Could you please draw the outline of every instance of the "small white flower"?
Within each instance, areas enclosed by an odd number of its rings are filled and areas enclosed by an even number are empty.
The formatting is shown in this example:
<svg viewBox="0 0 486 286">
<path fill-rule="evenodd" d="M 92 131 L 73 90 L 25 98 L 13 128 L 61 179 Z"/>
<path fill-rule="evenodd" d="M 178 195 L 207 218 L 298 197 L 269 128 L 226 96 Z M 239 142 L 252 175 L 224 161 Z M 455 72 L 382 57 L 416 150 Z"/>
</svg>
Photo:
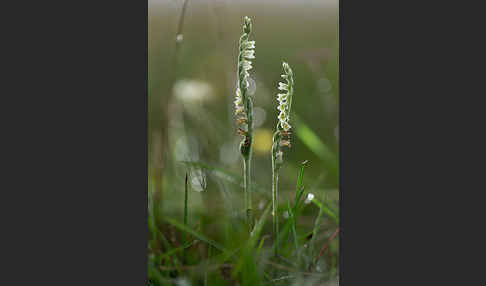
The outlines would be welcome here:
<svg viewBox="0 0 486 286">
<path fill-rule="evenodd" d="M 250 49 L 254 49 L 255 47 L 255 41 L 247 41 L 243 43 L 243 48 L 246 50 Z"/>
<path fill-rule="evenodd" d="M 287 103 L 283 102 L 276 108 L 280 111 L 285 112 L 286 112 L 288 106 Z"/>
<path fill-rule="evenodd" d="M 243 68 L 245 72 L 246 70 L 246 72 L 252 69 L 251 61 L 244 60 L 242 64 L 243 64 Z M 247 75 L 248 74 L 244 75 L 247 76 Z"/>
<path fill-rule="evenodd" d="M 310 204 L 311 202 L 314 198 L 315 197 L 313 193 L 309 193 L 307 196 L 306 201 L 305 199 L 305 204 Z"/>
<path fill-rule="evenodd" d="M 288 85 L 284 83 L 280 82 L 279 81 L 279 85 L 278 89 L 281 90 L 288 91 Z"/>
<path fill-rule="evenodd" d="M 236 108 L 235 115 L 243 114 L 244 112 L 244 108 L 243 106 L 239 106 Z"/>
<path fill-rule="evenodd" d="M 286 115 L 285 111 L 281 111 L 278 117 L 278 118 L 282 124 L 282 122 L 286 122 L 288 120 L 287 113 Z"/>
<path fill-rule="evenodd" d="M 288 94 L 277 94 L 277 99 L 279 102 L 286 101 L 288 98 Z"/>
<path fill-rule="evenodd" d="M 236 93 L 236 98 L 234 102 L 235 104 L 235 108 L 236 108 L 243 103 L 242 101 L 242 97 L 241 92 L 239 88 L 237 88 Z"/>
<path fill-rule="evenodd" d="M 286 74 L 291 76 L 292 78 L 293 73 L 288 63 L 284 62 L 283 61 L 283 65 L 284 71 Z"/>
<path fill-rule="evenodd" d="M 243 52 L 243 57 L 247 58 L 248 59 L 254 59 L 255 57 L 255 51 L 253 50 L 246 50 L 244 51 Z"/>
<path fill-rule="evenodd" d="M 291 129 L 291 125 L 289 124 L 288 123 L 288 122 L 284 121 L 286 122 L 282 122 L 281 125 L 284 130 L 285 131 L 289 131 L 287 130 Z"/>
</svg>

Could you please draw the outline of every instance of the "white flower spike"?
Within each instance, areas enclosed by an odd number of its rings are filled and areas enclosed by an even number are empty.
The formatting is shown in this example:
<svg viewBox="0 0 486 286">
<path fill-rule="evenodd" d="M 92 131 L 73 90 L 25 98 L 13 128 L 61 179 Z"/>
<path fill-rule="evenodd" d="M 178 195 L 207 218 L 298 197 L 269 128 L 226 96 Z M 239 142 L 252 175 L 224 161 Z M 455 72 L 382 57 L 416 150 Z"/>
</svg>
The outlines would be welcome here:
<svg viewBox="0 0 486 286">
<path fill-rule="evenodd" d="M 284 91 L 286 92 L 277 94 L 277 99 L 279 103 L 277 109 L 281 112 L 278 116 L 280 129 L 286 132 L 291 129 L 291 125 L 289 124 L 290 118 L 290 113 L 291 101 L 293 93 L 293 75 L 292 71 L 287 63 L 283 61 L 283 67 L 285 74 L 281 75 L 284 80 L 285 78 L 287 83 L 278 82 L 278 89 Z"/>
<path fill-rule="evenodd" d="M 250 75 L 249 72 L 253 67 L 252 64 L 251 59 L 255 59 L 255 41 L 248 41 L 252 28 L 252 23 L 249 17 L 244 18 L 243 30 L 244 32 L 240 39 L 239 55 L 238 60 L 238 87 L 236 92 L 235 107 L 235 114 L 245 114 L 249 119 L 250 110 L 246 110 L 247 103 L 249 95 L 248 89 L 250 85 L 248 79 Z"/>
</svg>

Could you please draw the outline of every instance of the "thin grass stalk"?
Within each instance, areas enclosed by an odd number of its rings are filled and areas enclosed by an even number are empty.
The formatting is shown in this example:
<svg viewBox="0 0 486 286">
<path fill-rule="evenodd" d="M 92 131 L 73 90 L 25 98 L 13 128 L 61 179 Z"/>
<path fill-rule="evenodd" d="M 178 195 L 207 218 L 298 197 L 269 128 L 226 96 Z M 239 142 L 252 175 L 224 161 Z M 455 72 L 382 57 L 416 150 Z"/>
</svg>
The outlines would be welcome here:
<svg viewBox="0 0 486 286">
<path fill-rule="evenodd" d="M 186 172 L 185 181 L 185 189 L 184 208 L 184 224 L 187 228 L 188 224 L 188 180 L 188 175 Z M 187 236 L 186 232 L 183 232 L 183 245 L 185 245 L 187 241 Z M 184 246 L 183 251 L 183 263 L 186 263 L 186 251 Z"/>
<path fill-rule="evenodd" d="M 339 226 L 331 236 L 326 244 L 324 245 L 319 254 L 314 260 L 314 263 L 317 263 L 324 253 L 329 247 L 331 243 L 338 234 L 339 232 Z"/>
<path fill-rule="evenodd" d="M 296 217 L 294 214 L 290 205 L 290 201 L 287 197 L 287 210 L 289 214 L 289 220 L 291 225 L 291 229 L 294 242 L 295 249 L 297 256 L 297 265 L 301 264 L 300 263 L 300 255 L 299 246 L 296 228 Z"/>
</svg>

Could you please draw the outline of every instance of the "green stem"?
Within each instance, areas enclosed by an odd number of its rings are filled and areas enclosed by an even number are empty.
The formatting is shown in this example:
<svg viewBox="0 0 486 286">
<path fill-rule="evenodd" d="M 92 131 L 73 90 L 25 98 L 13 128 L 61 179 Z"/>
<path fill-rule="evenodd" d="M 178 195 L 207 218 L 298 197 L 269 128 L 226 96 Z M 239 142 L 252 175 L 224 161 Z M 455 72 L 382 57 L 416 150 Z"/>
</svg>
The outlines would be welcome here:
<svg viewBox="0 0 486 286">
<path fill-rule="evenodd" d="M 274 246 L 275 244 L 274 250 L 275 256 L 278 256 L 279 237 L 278 226 L 278 216 L 277 212 L 278 198 L 278 173 L 281 162 L 277 162 L 277 155 L 281 138 L 281 137 L 277 123 L 276 130 L 273 136 L 272 155 L 272 203 L 273 225 L 273 229 L 275 240 Z"/>
<path fill-rule="evenodd" d="M 184 209 L 184 225 L 187 226 L 188 214 L 188 206 L 187 208 L 188 200 L 188 176 L 186 172 L 185 181 L 185 190 Z M 183 232 L 183 246 L 187 241 L 186 232 Z M 183 249 L 183 261 L 185 264 L 186 260 L 186 255 L 185 246 Z"/>
<path fill-rule="evenodd" d="M 252 144 L 253 126 L 252 124 L 253 114 L 252 110 L 253 106 L 252 99 L 248 96 L 245 101 L 248 129 L 245 139 L 242 143 L 241 152 L 243 158 L 244 166 L 244 180 L 245 200 L 245 204 L 247 219 L 249 230 L 251 232 L 253 228 L 252 196 L 250 187 L 251 167 Z M 244 89 L 243 93 L 246 97 L 246 89 Z"/>
<path fill-rule="evenodd" d="M 251 161 L 250 156 L 246 156 L 248 157 L 244 157 L 244 178 L 245 200 L 245 204 L 247 219 L 248 224 L 251 233 L 251 231 L 253 227 L 253 223 L 252 204 L 252 200 L 250 186 L 250 163 Z"/>
<path fill-rule="evenodd" d="M 278 214 L 277 210 L 278 200 L 278 170 L 274 166 L 272 174 L 272 195 L 273 217 L 273 227 L 276 247 L 275 248 L 275 256 L 278 256 L 278 246 L 279 242 L 278 235 L 279 237 L 278 226 Z M 271 160 L 275 162 L 275 159 Z"/>
<path fill-rule="evenodd" d="M 272 204 L 273 224 L 273 228 L 275 239 L 275 246 L 274 250 L 275 252 L 275 256 L 278 256 L 279 235 L 278 226 L 278 212 L 277 214 L 278 206 L 278 173 L 281 162 L 277 162 L 277 157 L 278 147 L 280 143 L 280 133 L 277 126 L 277 130 L 273 135 L 272 158 Z"/>
</svg>

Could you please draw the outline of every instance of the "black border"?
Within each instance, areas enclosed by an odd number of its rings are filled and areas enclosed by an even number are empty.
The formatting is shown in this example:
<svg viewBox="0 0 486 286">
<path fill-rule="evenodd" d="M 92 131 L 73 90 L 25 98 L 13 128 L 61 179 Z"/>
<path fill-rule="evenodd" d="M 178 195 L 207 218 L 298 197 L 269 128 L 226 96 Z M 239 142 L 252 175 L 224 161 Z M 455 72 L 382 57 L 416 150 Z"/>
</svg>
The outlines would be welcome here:
<svg viewBox="0 0 486 286">
<path fill-rule="evenodd" d="M 147 285 L 147 133 L 148 1 L 88 1 L 64 2 L 43 1 L 31 3 L 23 2 L 4 9 L 7 32 L 2 35 L 5 59 L 2 63 L 7 75 L 2 82 L 2 98 L 10 101 L 2 104 L 8 130 L 3 129 L 2 141 L 7 143 L 2 161 L 7 167 L 2 179 L 2 216 L 9 224 L 2 223 L 2 256 L 7 266 L 0 276 L 0 285 Z"/>
</svg>

